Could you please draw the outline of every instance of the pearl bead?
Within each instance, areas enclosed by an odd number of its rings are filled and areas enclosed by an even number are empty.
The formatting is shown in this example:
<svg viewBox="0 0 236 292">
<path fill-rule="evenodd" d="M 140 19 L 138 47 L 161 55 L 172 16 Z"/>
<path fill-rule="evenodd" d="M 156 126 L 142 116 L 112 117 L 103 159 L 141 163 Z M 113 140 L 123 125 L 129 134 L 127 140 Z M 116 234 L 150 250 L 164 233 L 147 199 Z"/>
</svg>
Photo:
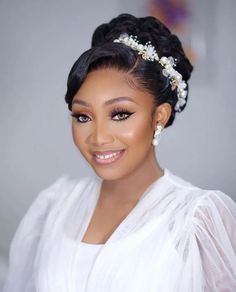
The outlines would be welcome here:
<svg viewBox="0 0 236 292">
<path fill-rule="evenodd" d="M 166 69 L 163 69 L 162 72 L 165 77 L 168 77 L 169 74 Z"/>
<path fill-rule="evenodd" d="M 171 57 L 168 57 L 168 59 L 170 63 L 171 66 L 174 66 L 175 63 L 173 57 L 169 56 Z"/>
<path fill-rule="evenodd" d="M 167 63 L 167 59 L 168 61 L 167 56 L 166 58 L 165 56 L 161 58 L 161 60 L 164 64 Z"/>
<path fill-rule="evenodd" d="M 153 139 L 152 142 L 153 146 L 157 146 L 158 144 L 158 143 L 157 139 Z"/>
</svg>

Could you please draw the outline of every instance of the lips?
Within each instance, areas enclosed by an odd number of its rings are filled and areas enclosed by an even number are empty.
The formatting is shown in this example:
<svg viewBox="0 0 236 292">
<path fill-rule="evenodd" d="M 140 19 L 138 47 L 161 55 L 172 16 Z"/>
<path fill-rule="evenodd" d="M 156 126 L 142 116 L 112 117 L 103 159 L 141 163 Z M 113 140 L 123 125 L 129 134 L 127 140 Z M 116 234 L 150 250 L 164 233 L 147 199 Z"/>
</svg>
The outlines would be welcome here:
<svg viewBox="0 0 236 292">
<path fill-rule="evenodd" d="M 109 164 L 114 162 L 121 158 L 125 150 L 123 148 L 122 150 L 102 151 L 104 152 L 98 151 L 96 151 L 92 154 L 94 154 L 94 159 L 96 163 L 101 164 Z"/>
</svg>

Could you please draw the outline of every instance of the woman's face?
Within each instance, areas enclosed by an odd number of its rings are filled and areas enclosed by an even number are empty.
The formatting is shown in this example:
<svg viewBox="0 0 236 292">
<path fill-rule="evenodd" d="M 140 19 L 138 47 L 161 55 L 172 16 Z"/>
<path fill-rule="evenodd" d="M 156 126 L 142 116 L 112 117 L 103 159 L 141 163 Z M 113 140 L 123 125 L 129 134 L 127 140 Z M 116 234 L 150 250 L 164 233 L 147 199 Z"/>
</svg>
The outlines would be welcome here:
<svg viewBox="0 0 236 292">
<path fill-rule="evenodd" d="M 104 179 L 109 180 L 121 179 L 129 175 L 144 163 L 150 156 L 154 158 L 154 152 L 152 144 L 152 140 L 156 122 L 152 120 L 152 113 L 154 108 L 152 95 L 133 86 L 127 81 L 127 74 L 118 70 L 109 68 L 110 69 L 99 69 L 88 74 L 84 82 L 73 99 L 72 108 L 72 130 L 74 143 L 97 174 Z"/>
</svg>

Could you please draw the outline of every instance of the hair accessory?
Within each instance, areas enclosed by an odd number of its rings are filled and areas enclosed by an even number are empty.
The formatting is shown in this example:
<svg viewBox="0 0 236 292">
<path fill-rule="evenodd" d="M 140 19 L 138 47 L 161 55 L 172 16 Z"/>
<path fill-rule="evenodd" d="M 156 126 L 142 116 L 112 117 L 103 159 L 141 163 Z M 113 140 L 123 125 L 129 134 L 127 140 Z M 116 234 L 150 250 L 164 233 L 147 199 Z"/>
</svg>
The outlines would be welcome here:
<svg viewBox="0 0 236 292">
<path fill-rule="evenodd" d="M 154 135 L 154 137 L 152 141 L 152 145 L 155 146 L 157 146 L 159 144 L 161 135 L 162 127 L 163 129 L 162 125 L 157 125 L 156 128 Z"/>
<path fill-rule="evenodd" d="M 187 92 L 186 88 L 187 86 L 186 82 L 182 79 L 182 75 L 172 67 L 176 66 L 174 58 L 171 56 L 167 57 L 163 55 L 160 59 L 153 45 L 152 47 L 150 40 L 144 45 L 140 44 L 136 36 L 129 35 L 125 33 L 121 34 L 119 38 L 112 41 L 115 42 L 122 43 L 130 47 L 138 52 L 138 54 L 142 55 L 142 58 L 149 61 L 158 61 L 163 68 L 162 72 L 164 76 L 168 77 L 170 79 L 171 89 L 174 90 L 177 88 L 177 94 L 178 100 L 175 106 L 175 111 L 180 112 L 182 107 L 186 102 Z"/>
</svg>

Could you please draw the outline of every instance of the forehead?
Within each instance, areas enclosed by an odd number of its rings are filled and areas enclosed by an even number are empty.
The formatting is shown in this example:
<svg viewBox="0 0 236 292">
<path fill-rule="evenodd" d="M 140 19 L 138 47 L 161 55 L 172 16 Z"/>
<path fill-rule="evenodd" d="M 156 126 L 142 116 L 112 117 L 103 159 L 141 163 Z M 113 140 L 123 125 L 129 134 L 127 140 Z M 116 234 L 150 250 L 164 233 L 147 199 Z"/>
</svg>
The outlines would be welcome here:
<svg viewBox="0 0 236 292">
<path fill-rule="evenodd" d="M 73 100 L 78 99 L 86 101 L 90 103 L 98 105 L 104 103 L 110 99 L 120 97 L 130 97 L 135 100 L 137 104 L 144 105 L 153 105 L 153 96 L 139 86 L 138 81 L 136 80 L 129 74 L 116 69 L 110 68 L 98 69 L 89 73 L 78 91 L 75 96 Z"/>
</svg>

